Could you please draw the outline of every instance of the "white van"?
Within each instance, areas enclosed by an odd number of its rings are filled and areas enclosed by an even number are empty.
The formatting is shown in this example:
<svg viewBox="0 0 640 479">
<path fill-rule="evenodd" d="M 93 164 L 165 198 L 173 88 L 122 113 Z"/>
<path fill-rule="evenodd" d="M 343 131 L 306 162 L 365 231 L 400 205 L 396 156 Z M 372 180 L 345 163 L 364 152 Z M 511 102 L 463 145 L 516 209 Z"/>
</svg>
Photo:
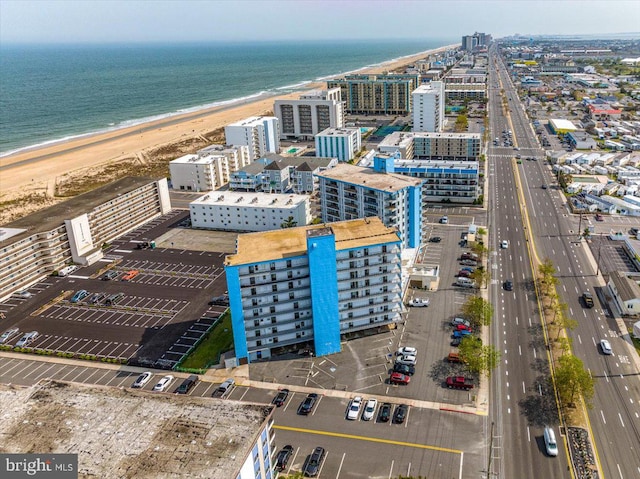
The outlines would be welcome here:
<svg viewBox="0 0 640 479">
<path fill-rule="evenodd" d="M 70 265 L 59 270 L 58 272 L 58 276 L 63 277 L 67 276 L 77 270 L 77 266 L 73 265 Z"/>
<path fill-rule="evenodd" d="M 475 284 L 470 278 L 462 277 L 458 277 L 456 280 L 456 285 L 462 287 L 471 288 L 475 286 Z"/>
<path fill-rule="evenodd" d="M 545 427 L 544 432 L 544 439 L 546 451 L 547 454 L 554 457 L 558 455 L 558 449 L 554 431 L 551 427 Z"/>
</svg>

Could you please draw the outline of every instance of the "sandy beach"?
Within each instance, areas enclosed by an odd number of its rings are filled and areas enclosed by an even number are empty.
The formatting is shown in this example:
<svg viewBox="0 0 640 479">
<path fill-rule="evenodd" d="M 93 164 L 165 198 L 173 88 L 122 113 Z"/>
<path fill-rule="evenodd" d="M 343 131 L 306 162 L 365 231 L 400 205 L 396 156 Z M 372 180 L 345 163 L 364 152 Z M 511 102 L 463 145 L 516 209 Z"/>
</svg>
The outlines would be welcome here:
<svg viewBox="0 0 640 479">
<path fill-rule="evenodd" d="M 126 128 L 67 141 L 40 148 L 20 152 L 0 159 L 0 200 L 5 211 L 7 202 L 36 194 L 53 199 L 56 184 L 63 176 L 67 178 L 79 175 L 93 174 L 110 164 L 126 160 L 144 163 L 151 153 L 164 146 L 195 141 L 194 145 L 209 143 L 215 132 L 226 125 L 246 117 L 272 112 L 274 100 L 297 98 L 302 92 L 292 94 L 265 97 L 241 104 L 236 104 L 198 111 Z M 390 62 L 377 67 L 359 71 L 358 73 L 378 73 L 399 68 L 427 56 L 454 47 L 450 45 Z M 326 88 L 326 83 L 307 84 L 307 90 Z M 10 216 L 16 217 L 15 208 L 20 208 L 25 213 L 32 209 L 16 204 Z M 4 214 L 0 222 L 6 221 L 8 215 Z"/>
</svg>

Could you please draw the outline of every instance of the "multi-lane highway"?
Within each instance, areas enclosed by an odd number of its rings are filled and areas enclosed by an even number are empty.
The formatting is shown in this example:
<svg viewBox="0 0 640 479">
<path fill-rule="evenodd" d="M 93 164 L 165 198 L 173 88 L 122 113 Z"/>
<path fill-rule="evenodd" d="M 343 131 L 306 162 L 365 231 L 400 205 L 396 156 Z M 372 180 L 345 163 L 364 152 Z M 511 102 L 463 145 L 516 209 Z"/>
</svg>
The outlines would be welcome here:
<svg viewBox="0 0 640 479">
<path fill-rule="evenodd" d="M 491 414 L 494 423 L 492 456 L 495 466 L 491 472 L 502 478 L 519 477 L 535 477 L 558 478 L 571 477 L 567 471 L 568 461 L 564 447 L 560 447 L 560 456 L 556 458 L 547 457 L 544 451 L 543 430 L 545 425 L 553 426 L 559 435 L 557 412 L 553 395 L 547 385 L 548 361 L 533 283 L 533 276 L 529 245 L 526 238 L 521 206 L 521 193 L 513 172 L 518 165 L 514 156 L 541 158 L 541 151 L 535 148 L 535 141 L 520 141 L 533 133 L 524 118 L 516 118 L 512 111 L 519 108 L 517 96 L 507 84 L 508 79 L 502 69 L 491 68 L 489 83 L 490 100 L 489 105 L 491 138 L 499 138 L 499 143 L 488 150 L 490 188 L 489 201 L 490 233 L 492 238 L 490 264 L 493 283 L 489 296 L 495 310 L 491 339 L 502 355 L 502 363 L 492 377 L 493 400 Z M 514 142 L 513 146 L 502 146 L 503 133 L 510 131 Z M 503 285 L 506 280 L 512 280 L 513 290 L 508 292 Z M 502 89 L 507 97 L 507 108 L 503 108 L 501 98 Z M 523 160 L 537 165 L 540 161 Z M 500 247 L 506 239 L 506 248 Z"/>
<path fill-rule="evenodd" d="M 495 54 L 490 62 L 497 61 L 490 78 L 491 137 L 500 137 L 503 130 L 513 130 L 514 148 L 497 147 L 490 150 L 491 199 L 493 246 L 496 251 L 493 273 L 496 280 L 501 281 L 508 276 L 514 279 L 514 293 L 507 293 L 495 287 L 496 324 L 493 330 L 495 344 L 503 347 L 503 364 L 494 378 L 494 413 L 501 449 L 493 454 L 503 460 L 495 463 L 500 477 L 533 477 L 527 468 L 542 477 L 569 477 L 566 456 L 555 459 L 545 458 L 538 439 L 538 451 L 527 442 L 528 434 L 541 435 L 540 423 L 556 423 L 552 397 L 541 399 L 528 389 L 547 373 L 546 355 L 532 285 L 532 275 L 529 260 L 550 258 L 556 267 L 560 300 L 568 305 L 568 314 L 578 321 L 578 326 L 568 333 L 573 342 L 573 353 L 581 359 L 594 377 L 598 379 L 588 423 L 603 476 L 623 479 L 640 476 L 640 398 L 639 371 L 633 359 L 636 354 L 629 343 L 620 337 L 622 329 L 597 300 L 594 309 L 584 309 L 579 299 L 583 291 L 598 292 L 604 283 L 586 243 L 578 240 L 578 226 L 569 213 L 547 165 L 542 161 L 529 161 L 529 157 L 543 158 L 535 137 L 504 66 Z M 609 339 L 615 355 L 603 356 L 597 345 L 601 339 Z M 507 117 L 499 99 L 501 88 L 508 99 Z M 533 244 L 525 243 L 524 226 L 531 228 Z M 498 250 L 502 238 L 511 242 L 507 250 Z M 520 165 L 513 160 L 515 153 L 523 156 Z M 521 389 L 513 388 L 522 381 Z"/>
</svg>

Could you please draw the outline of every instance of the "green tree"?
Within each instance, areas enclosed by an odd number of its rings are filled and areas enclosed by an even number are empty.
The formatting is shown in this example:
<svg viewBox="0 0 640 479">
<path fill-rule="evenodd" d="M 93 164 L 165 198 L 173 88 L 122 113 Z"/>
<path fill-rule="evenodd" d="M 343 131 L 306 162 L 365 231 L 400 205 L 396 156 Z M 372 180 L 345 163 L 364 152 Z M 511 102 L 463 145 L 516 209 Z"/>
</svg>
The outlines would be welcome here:
<svg viewBox="0 0 640 479">
<path fill-rule="evenodd" d="M 482 287 L 489 284 L 491 277 L 490 271 L 484 268 L 478 267 L 471 273 L 470 278 L 480 287 Z"/>
<path fill-rule="evenodd" d="M 565 302 L 560 302 L 558 297 L 559 296 L 555 295 L 555 300 L 552 300 L 552 309 L 553 313 L 552 324 L 555 324 L 557 319 L 563 320 L 561 318 L 567 314 L 568 310 L 568 304 Z"/>
<path fill-rule="evenodd" d="M 297 225 L 297 220 L 296 222 L 293 216 L 289 216 L 282 224 L 281 222 L 281 228 L 286 229 L 284 228 L 289 228 L 296 227 Z"/>
<path fill-rule="evenodd" d="M 572 338 L 568 337 L 563 337 L 558 340 L 559 349 L 562 351 L 562 355 L 563 355 L 570 352 L 573 341 Z"/>
<path fill-rule="evenodd" d="M 457 116 L 455 123 L 455 130 L 459 132 L 463 132 L 467 130 L 468 126 L 468 119 L 466 115 L 465 114 L 461 114 Z"/>
<path fill-rule="evenodd" d="M 559 339 L 561 331 L 565 329 L 573 330 L 578 325 L 578 321 L 564 314 L 560 314 L 557 319 L 555 323 L 557 327 L 556 341 Z"/>
<path fill-rule="evenodd" d="M 565 405 L 570 406 L 574 404 L 577 397 L 581 394 L 588 406 L 594 394 L 594 390 L 595 380 L 585 368 L 583 363 L 580 359 L 573 355 L 568 354 L 560 357 L 555 372 L 556 385 L 560 398 Z"/>
<path fill-rule="evenodd" d="M 474 253 L 478 255 L 481 261 L 483 260 L 484 256 L 489 250 L 484 244 L 479 242 L 476 242 L 471 245 L 471 249 Z"/>
<path fill-rule="evenodd" d="M 483 345 L 479 338 L 472 336 L 468 336 L 463 338 L 459 346 L 459 351 L 461 359 L 465 362 L 467 369 L 472 373 L 489 377 L 491 373 L 497 366 L 500 360 L 500 353 L 491 345 Z"/>
<path fill-rule="evenodd" d="M 478 328 L 482 326 L 488 326 L 491 324 L 491 320 L 494 311 L 492 305 L 481 297 L 475 296 L 467 300 L 462 307 L 462 312 L 464 316 L 468 318 L 473 325 L 474 328 Z"/>
</svg>

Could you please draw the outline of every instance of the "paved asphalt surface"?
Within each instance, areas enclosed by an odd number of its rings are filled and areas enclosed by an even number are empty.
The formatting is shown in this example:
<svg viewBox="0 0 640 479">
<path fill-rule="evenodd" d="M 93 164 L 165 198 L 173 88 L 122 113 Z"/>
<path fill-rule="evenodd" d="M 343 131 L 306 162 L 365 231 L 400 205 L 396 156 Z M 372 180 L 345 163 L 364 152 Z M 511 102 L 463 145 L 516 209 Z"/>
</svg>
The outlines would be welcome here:
<svg viewBox="0 0 640 479">
<path fill-rule="evenodd" d="M 491 417 L 494 422 L 492 458 L 494 466 L 491 472 L 502 478 L 528 477 L 569 478 L 568 460 L 564 447 L 560 448 L 559 458 L 546 457 L 542 435 L 545 424 L 554 426 L 559 435 L 558 419 L 552 392 L 548 390 L 545 380 L 550 372 L 533 283 L 533 275 L 514 173 L 516 153 L 526 157 L 536 156 L 540 161 L 543 157 L 542 150 L 530 147 L 536 145 L 526 140 L 533 134 L 528 124 L 518 113 L 522 114 L 516 93 L 512 89 L 506 74 L 502 72 L 499 79 L 494 68 L 490 68 L 490 138 L 502 138 L 503 131 L 513 130 L 514 145 L 520 145 L 521 151 L 516 152 L 513 147 L 488 147 L 490 190 L 489 195 L 490 265 L 493 281 L 489 299 L 495 310 L 491 340 L 502 355 L 502 362 L 492 377 L 492 398 Z M 504 115 L 500 97 L 502 87 L 509 98 L 510 118 Z M 502 285 L 507 278 L 513 281 L 513 291 L 506 291 Z M 508 240 L 508 248 L 504 249 L 499 246 L 503 240 Z M 523 163 L 537 164 L 542 162 L 523 160 Z"/>
<path fill-rule="evenodd" d="M 517 361 L 502 362 L 500 377 L 508 370 L 511 375 L 501 378 L 493 400 L 500 435 L 506 439 L 502 444 L 503 448 L 497 455 L 515 460 L 504 461 L 502 477 L 570 477 L 566 465 L 565 448 L 561 447 L 561 457 L 555 459 L 543 458 L 542 424 L 557 424 L 551 398 L 535 397 L 535 376 L 546 369 L 546 355 L 540 338 L 539 321 L 531 290 L 531 274 L 512 170 L 517 167 L 534 239 L 534 245 L 539 259 L 550 258 L 556 267 L 559 280 L 558 292 L 562 301 L 567 303 L 569 316 L 577 320 L 579 325 L 568 334 L 573 339 L 572 349 L 597 380 L 593 408 L 589 411 L 590 427 L 604 478 L 621 478 L 640 477 L 640 387 L 638 383 L 638 370 L 631 358 L 636 354 L 629 343 L 620 337 L 621 328 L 597 299 L 594 309 L 584 309 L 579 299 L 583 291 L 602 292 L 604 283 L 586 243 L 578 241 L 577 232 L 585 227 L 575 215 L 570 215 L 548 166 L 543 161 L 527 161 L 526 157 L 537 156 L 540 160 L 542 153 L 505 71 L 500 63 L 500 81 L 510 99 L 510 127 L 504 126 L 505 120 L 500 113 L 499 90 L 492 89 L 492 137 L 499 136 L 504 128 L 511 129 L 524 161 L 517 165 L 506 156 L 515 154 L 504 148 L 492 148 L 494 165 L 510 161 L 511 168 L 493 168 L 497 186 L 492 192 L 496 204 L 491 209 L 495 215 L 496 241 L 507 238 L 511 243 L 509 250 L 499 251 L 498 256 L 509 260 L 507 275 L 514 277 L 514 293 L 503 293 L 505 337 L 495 328 L 496 344 L 504 344 L 509 351 L 502 357 L 506 360 L 513 356 L 514 341 L 518 342 Z M 604 356 L 596 344 L 603 338 L 609 339 L 615 355 Z M 537 444 L 529 443 L 529 437 L 535 438 Z M 495 70 L 490 83 L 495 84 Z M 519 420 L 513 417 L 514 413 L 522 416 Z M 530 330 L 522 329 L 523 321 Z"/>
</svg>

